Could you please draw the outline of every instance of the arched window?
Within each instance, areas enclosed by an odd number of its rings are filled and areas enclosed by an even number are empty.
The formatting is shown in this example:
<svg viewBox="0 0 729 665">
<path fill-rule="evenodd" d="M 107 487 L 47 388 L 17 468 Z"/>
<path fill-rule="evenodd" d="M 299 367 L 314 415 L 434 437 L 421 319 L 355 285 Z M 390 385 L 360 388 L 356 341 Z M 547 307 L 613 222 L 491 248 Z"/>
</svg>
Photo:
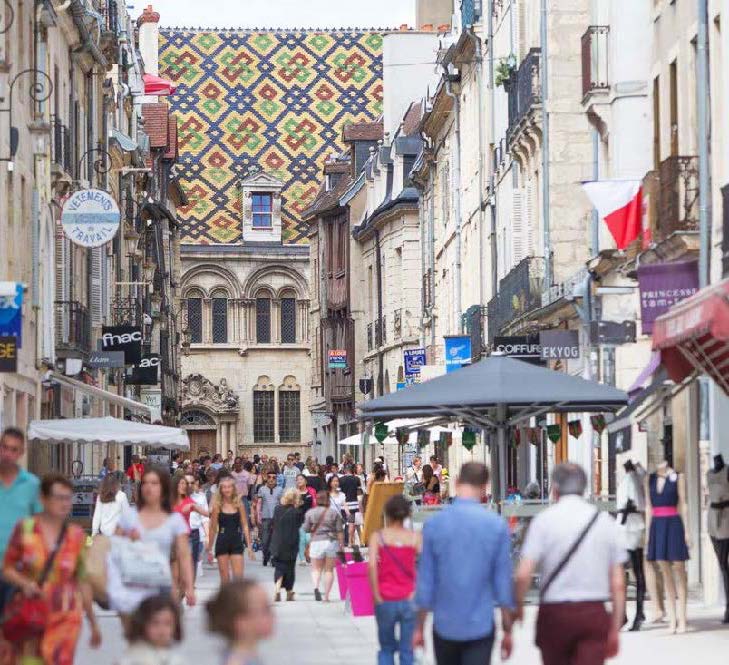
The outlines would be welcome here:
<svg viewBox="0 0 729 665">
<path fill-rule="evenodd" d="M 184 429 L 185 426 L 207 426 L 214 427 L 215 424 L 212 418 L 204 412 L 199 410 L 189 410 L 182 414 L 181 419 L 181 425 Z"/>
<path fill-rule="evenodd" d="M 253 390 L 253 431 L 255 443 L 270 443 L 275 441 L 275 394 L 274 387 L 267 376 L 260 376 Z"/>
<path fill-rule="evenodd" d="M 297 339 L 296 311 L 297 307 L 296 299 L 293 294 L 282 297 L 280 301 L 281 327 L 281 343 L 296 343 Z"/>
<path fill-rule="evenodd" d="M 287 376 L 284 380 L 284 384 L 279 387 L 279 438 L 281 443 L 295 443 L 301 441 L 301 411 L 300 388 L 294 376 Z"/>
<path fill-rule="evenodd" d="M 191 292 L 187 298 L 187 327 L 191 343 L 202 343 L 203 339 L 202 333 L 203 329 L 202 320 L 203 322 L 202 309 L 203 300 L 199 292 Z"/>
<path fill-rule="evenodd" d="M 256 298 L 256 339 L 258 343 L 271 343 L 271 298 L 262 294 Z"/>
<path fill-rule="evenodd" d="M 227 295 L 223 292 L 216 292 L 212 298 L 212 342 L 219 344 L 228 342 L 228 300 Z"/>
</svg>

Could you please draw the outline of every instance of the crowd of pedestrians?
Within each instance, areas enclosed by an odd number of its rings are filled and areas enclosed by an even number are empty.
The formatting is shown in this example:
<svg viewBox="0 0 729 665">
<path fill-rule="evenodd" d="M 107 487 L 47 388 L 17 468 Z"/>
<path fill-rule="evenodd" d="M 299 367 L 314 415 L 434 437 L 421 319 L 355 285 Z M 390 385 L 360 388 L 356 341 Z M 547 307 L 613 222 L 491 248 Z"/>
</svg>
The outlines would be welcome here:
<svg viewBox="0 0 729 665">
<path fill-rule="evenodd" d="M 91 528 L 94 542 L 111 541 L 106 584 L 108 606 L 119 613 L 129 646 L 118 665 L 178 665 L 175 648 L 182 638 L 181 601 L 190 606 L 196 603 L 195 580 L 203 548 L 220 571 L 221 588 L 207 607 L 210 629 L 225 639 L 224 665 L 252 665 L 257 662 L 257 644 L 273 632 L 272 603 L 295 600 L 296 564 L 309 564 L 315 601 L 331 600 L 336 561 L 343 561 L 346 544 L 360 560 L 361 526 L 373 483 L 389 480 L 383 459 L 369 473 L 345 457 L 340 464 L 289 454 L 283 464 L 262 454 L 250 460 L 228 454 L 191 461 L 174 458 L 171 469 L 150 466 L 137 457 L 122 477 L 112 459 L 105 461 Z M 538 578 L 539 608 L 535 638 L 545 665 L 595 665 L 616 654 L 624 604 L 623 553 L 613 519 L 585 501 L 586 476 L 581 467 L 568 464 L 555 467 L 552 483 L 555 503 L 533 519 L 514 575 L 507 522 L 482 506 L 489 481 L 488 469 L 480 463 L 465 463 L 456 481 L 453 499 L 425 522 L 422 533 L 412 528 L 412 506 L 440 501 L 442 468 L 435 458 L 425 465 L 416 457 L 403 478 L 411 491 L 392 496 L 384 506 L 385 527 L 368 538 L 368 567 L 380 647 L 378 665 L 411 665 L 425 642 L 426 618 L 432 613 L 432 644 L 437 665 L 488 665 L 498 634 L 502 659 L 507 659 L 513 650 L 512 627 L 522 619 L 526 593 Z M 89 624 L 91 647 L 100 645 L 101 637 L 93 607 L 94 589 L 85 575 L 86 533 L 70 521 L 73 485 L 64 475 L 50 474 L 41 481 L 20 467 L 25 445 L 21 430 L 9 428 L 0 437 L 0 551 L 3 557 L 0 600 L 3 617 L 0 662 L 72 665 L 84 615 Z M 264 565 L 273 568 L 273 599 L 257 584 L 244 578 L 244 553 L 252 559 L 260 549 Z M 135 486 L 133 506 L 119 484 L 124 475 Z"/>
</svg>

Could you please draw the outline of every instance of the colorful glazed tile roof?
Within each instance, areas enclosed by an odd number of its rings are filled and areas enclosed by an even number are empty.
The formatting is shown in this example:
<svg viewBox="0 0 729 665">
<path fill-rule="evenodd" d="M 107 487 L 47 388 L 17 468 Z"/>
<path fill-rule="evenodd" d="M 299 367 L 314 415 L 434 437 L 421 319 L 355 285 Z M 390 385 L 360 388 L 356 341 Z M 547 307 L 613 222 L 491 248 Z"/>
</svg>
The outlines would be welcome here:
<svg viewBox="0 0 729 665">
<path fill-rule="evenodd" d="M 344 124 L 376 120 L 382 113 L 382 35 L 375 30 L 297 31 L 200 30 L 160 29 L 159 75 L 178 83 L 177 91 L 169 100 L 179 122 L 178 149 L 180 155 L 177 170 L 191 204 L 178 211 L 182 219 L 183 241 L 190 243 L 235 243 L 241 241 L 239 181 L 260 168 L 283 181 L 282 206 L 284 243 L 306 242 L 307 225 L 301 215 L 318 194 L 323 164 L 330 155 L 337 154 L 345 147 L 341 141 Z"/>
</svg>

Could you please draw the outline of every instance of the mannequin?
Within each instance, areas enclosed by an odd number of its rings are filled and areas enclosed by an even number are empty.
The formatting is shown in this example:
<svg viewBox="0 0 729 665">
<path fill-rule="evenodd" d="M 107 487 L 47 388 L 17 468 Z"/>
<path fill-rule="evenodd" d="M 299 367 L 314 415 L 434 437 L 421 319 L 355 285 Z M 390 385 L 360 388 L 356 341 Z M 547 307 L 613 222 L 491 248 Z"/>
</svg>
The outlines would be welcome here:
<svg viewBox="0 0 729 665">
<path fill-rule="evenodd" d="M 671 633 L 682 633 L 686 632 L 687 576 L 685 563 L 689 557 L 689 542 L 686 534 L 687 512 L 684 479 L 665 461 L 658 465 L 656 471 L 649 476 L 645 484 L 647 526 L 648 530 L 647 561 L 656 561 L 663 578 L 666 592 L 666 605 Z"/>
<path fill-rule="evenodd" d="M 707 520 L 708 530 L 718 561 L 723 580 L 725 599 L 725 611 L 723 623 L 729 623 L 729 471 L 724 462 L 721 454 L 714 456 L 714 467 L 707 472 L 707 485 L 709 493 L 709 504 Z"/>
<path fill-rule="evenodd" d="M 624 545 L 627 550 L 636 581 L 636 613 L 630 631 L 638 631 L 645 620 L 644 603 L 646 592 L 646 582 L 644 570 L 645 516 L 645 496 L 644 485 L 646 473 L 640 464 L 635 464 L 629 459 L 624 465 L 626 473 L 623 477 L 617 489 L 618 522 Z"/>
</svg>

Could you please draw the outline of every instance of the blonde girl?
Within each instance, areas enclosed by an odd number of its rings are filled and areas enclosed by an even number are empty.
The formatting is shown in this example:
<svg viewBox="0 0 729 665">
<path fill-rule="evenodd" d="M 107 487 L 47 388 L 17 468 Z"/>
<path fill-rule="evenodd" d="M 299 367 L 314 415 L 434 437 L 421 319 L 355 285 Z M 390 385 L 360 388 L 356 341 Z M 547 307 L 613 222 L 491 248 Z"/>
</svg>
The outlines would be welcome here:
<svg viewBox="0 0 729 665">
<path fill-rule="evenodd" d="M 212 496 L 212 510 L 208 540 L 208 560 L 212 564 L 213 552 L 217 560 L 222 585 L 232 579 L 242 579 L 244 572 L 244 561 L 243 556 L 244 550 L 243 535 L 248 548 L 250 560 L 256 560 L 252 547 L 247 513 L 245 507 L 237 493 L 234 479 L 229 476 L 219 480 L 218 491 Z"/>
</svg>

